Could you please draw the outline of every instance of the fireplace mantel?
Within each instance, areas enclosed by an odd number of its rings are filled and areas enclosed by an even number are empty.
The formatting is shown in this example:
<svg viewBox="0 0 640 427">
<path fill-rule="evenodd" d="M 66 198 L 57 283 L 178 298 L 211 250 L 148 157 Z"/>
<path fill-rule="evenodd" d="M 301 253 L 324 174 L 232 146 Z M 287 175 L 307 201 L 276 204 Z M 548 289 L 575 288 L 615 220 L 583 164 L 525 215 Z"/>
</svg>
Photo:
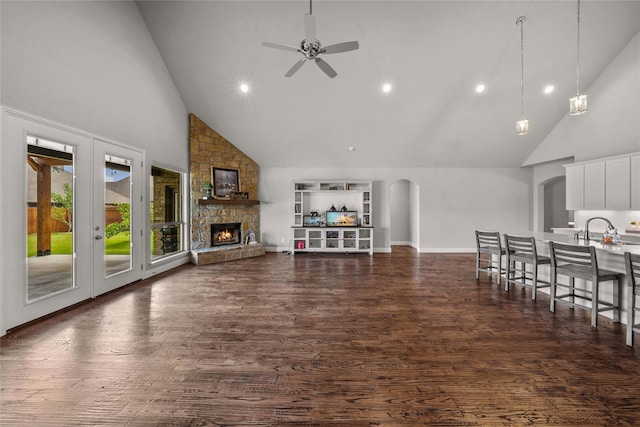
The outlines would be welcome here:
<svg viewBox="0 0 640 427">
<path fill-rule="evenodd" d="M 237 199 L 197 199 L 199 205 L 259 205 L 261 201 L 257 200 Z"/>
</svg>

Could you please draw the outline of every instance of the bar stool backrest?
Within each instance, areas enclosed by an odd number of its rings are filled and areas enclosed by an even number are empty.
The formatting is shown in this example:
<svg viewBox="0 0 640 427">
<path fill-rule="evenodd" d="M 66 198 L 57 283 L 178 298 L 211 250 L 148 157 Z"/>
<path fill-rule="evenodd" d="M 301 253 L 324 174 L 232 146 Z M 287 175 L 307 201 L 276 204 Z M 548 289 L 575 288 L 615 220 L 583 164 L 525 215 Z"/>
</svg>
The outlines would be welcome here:
<svg viewBox="0 0 640 427">
<path fill-rule="evenodd" d="M 534 259 L 537 257 L 537 253 L 535 241 L 535 237 L 526 237 L 514 236 L 505 234 L 505 248 L 508 253 L 519 255 Z"/>
<path fill-rule="evenodd" d="M 575 277 L 581 278 L 586 280 L 590 280 L 598 275 L 598 269 L 595 248 L 591 246 L 580 246 L 564 244 L 550 241 L 551 266 L 553 270 L 569 265 L 583 267 L 573 271 Z"/>
<path fill-rule="evenodd" d="M 491 252 L 497 254 L 502 253 L 502 246 L 499 232 L 489 232 L 476 230 L 476 240 L 478 252 Z"/>
<path fill-rule="evenodd" d="M 625 252 L 624 256 L 625 260 L 626 269 L 629 286 L 636 287 L 640 282 L 640 255 L 634 254 L 629 253 L 631 252 Z"/>
</svg>

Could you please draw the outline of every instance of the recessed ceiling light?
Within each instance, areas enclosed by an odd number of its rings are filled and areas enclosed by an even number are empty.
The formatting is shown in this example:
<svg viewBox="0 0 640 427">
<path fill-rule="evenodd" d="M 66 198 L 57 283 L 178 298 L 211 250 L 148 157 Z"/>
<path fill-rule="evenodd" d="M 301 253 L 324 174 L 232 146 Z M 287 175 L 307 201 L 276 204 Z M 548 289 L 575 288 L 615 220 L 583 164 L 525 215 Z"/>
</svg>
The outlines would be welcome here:
<svg viewBox="0 0 640 427">
<path fill-rule="evenodd" d="M 240 91 L 243 93 L 247 93 L 249 92 L 249 88 L 248 84 L 244 83 L 243 82 L 240 86 Z"/>
<path fill-rule="evenodd" d="M 349 146 L 348 149 L 348 151 L 352 152 L 356 150 L 357 149 L 353 146 Z"/>
<path fill-rule="evenodd" d="M 475 90 L 477 93 L 481 93 L 485 91 L 486 87 L 484 84 L 478 84 L 475 89 Z"/>
<path fill-rule="evenodd" d="M 382 87 L 382 91 L 385 93 L 389 93 L 391 91 L 392 87 L 390 83 L 384 83 Z"/>
<path fill-rule="evenodd" d="M 554 87 L 553 85 L 549 85 L 544 88 L 544 92 L 545 94 L 549 94 L 553 92 L 554 91 Z"/>
</svg>

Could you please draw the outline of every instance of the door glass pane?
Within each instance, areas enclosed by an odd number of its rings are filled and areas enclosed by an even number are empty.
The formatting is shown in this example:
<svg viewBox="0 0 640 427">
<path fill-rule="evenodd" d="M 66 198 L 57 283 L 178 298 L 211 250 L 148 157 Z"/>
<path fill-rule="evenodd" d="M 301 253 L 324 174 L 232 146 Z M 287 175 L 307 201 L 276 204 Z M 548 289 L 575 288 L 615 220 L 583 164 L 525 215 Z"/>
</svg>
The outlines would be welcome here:
<svg viewBox="0 0 640 427">
<path fill-rule="evenodd" d="M 31 136 L 27 136 L 27 143 L 27 220 L 27 301 L 37 300 L 75 286 L 74 277 L 74 264 L 73 205 L 74 173 L 73 164 L 74 148 L 68 145 Z"/>
<path fill-rule="evenodd" d="M 104 193 L 105 208 L 104 243 L 105 255 L 104 259 L 105 277 L 127 271 L 132 268 L 130 211 L 131 195 L 131 160 L 109 155 L 105 155 Z"/>
<path fill-rule="evenodd" d="M 182 250 L 182 236 L 184 225 L 182 221 L 181 204 L 182 196 L 181 173 L 157 167 L 152 166 L 151 186 L 150 191 L 151 203 L 150 207 L 151 215 L 151 259 L 156 259 Z"/>
</svg>

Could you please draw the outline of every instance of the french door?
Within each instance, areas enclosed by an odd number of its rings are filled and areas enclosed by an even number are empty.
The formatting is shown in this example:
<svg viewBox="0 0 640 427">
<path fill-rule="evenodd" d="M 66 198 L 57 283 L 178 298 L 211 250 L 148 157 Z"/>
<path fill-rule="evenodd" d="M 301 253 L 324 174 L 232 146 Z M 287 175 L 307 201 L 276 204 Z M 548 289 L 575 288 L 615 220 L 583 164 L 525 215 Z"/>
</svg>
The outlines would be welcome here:
<svg viewBox="0 0 640 427">
<path fill-rule="evenodd" d="M 93 194 L 93 279 L 94 297 L 140 279 L 142 275 L 142 229 L 142 170 L 142 153 L 94 139 L 93 170 L 94 179 Z"/>
<path fill-rule="evenodd" d="M 3 254 L 6 264 L 3 273 L 5 297 L 2 301 L 6 329 L 17 326 L 142 278 L 143 241 L 142 236 L 142 183 L 143 179 L 142 152 L 105 142 L 48 122 L 5 110 L 2 116 L 6 123 L 3 144 L 11 144 L 15 149 L 5 151 L 11 158 L 2 159 L 3 174 L 15 183 L 15 190 L 6 194 L 3 214 Z"/>
</svg>

